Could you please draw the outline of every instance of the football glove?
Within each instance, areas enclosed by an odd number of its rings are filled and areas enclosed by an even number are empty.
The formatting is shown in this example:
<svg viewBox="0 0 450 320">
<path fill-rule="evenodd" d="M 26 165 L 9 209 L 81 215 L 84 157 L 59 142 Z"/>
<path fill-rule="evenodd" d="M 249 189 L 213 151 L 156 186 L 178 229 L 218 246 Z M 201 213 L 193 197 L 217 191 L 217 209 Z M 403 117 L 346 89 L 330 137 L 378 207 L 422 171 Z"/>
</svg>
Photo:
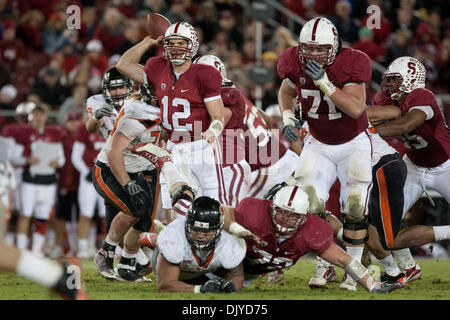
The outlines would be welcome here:
<svg viewBox="0 0 450 320">
<path fill-rule="evenodd" d="M 333 83 L 329 80 L 325 71 L 319 63 L 314 60 L 308 60 L 306 64 L 305 73 L 311 77 L 315 85 L 320 88 L 320 89 L 325 95 L 330 96 L 335 92 L 336 88 Z"/>
<path fill-rule="evenodd" d="M 113 113 L 113 106 L 105 103 L 99 109 L 94 112 L 94 116 L 96 120 L 100 120 L 104 117 L 108 117 L 112 115 Z"/>
<path fill-rule="evenodd" d="M 149 195 L 141 186 L 137 184 L 135 180 L 130 180 L 123 188 L 125 192 L 126 192 L 130 199 L 131 205 L 132 214 L 139 217 L 145 214 L 145 210 L 144 209 L 149 200 Z"/>
<path fill-rule="evenodd" d="M 200 291 L 202 293 L 220 293 L 222 289 L 222 279 L 215 278 L 208 281 L 201 286 Z"/>
<path fill-rule="evenodd" d="M 283 123 L 282 132 L 286 139 L 291 142 L 294 142 L 298 140 L 299 136 L 295 129 L 301 130 L 302 128 L 301 122 L 297 119 L 296 118 L 292 110 L 284 110 L 283 113 Z"/>
<path fill-rule="evenodd" d="M 236 293 L 236 289 L 234 283 L 230 280 L 222 279 L 218 279 L 221 280 L 221 292 L 226 293 Z"/>
</svg>

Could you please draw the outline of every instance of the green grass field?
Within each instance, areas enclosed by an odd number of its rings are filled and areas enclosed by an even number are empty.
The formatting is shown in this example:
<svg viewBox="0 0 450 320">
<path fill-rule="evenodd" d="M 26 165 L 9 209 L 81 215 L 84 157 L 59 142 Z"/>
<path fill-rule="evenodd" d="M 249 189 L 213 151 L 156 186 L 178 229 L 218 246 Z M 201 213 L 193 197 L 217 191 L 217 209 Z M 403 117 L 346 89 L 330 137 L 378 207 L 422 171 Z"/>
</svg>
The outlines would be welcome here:
<svg viewBox="0 0 450 320">
<path fill-rule="evenodd" d="M 439 260 L 430 258 L 421 258 L 417 260 L 423 271 L 422 279 L 410 283 L 406 288 L 384 295 L 367 293 L 360 285 L 357 292 L 346 292 L 338 289 L 339 282 L 331 283 L 327 289 L 319 289 L 311 290 L 307 284 L 314 270 L 314 260 L 307 258 L 301 258 L 294 267 L 286 271 L 284 279 L 276 284 L 267 284 L 267 276 L 257 280 L 240 293 L 232 295 L 221 294 L 215 295 L 211 294 L 193 295 L 195 294 L 158 293 L 155 284 L 155 277 L 151 275 L 153 283 L 126 283 L 114 281 L 109 281 L 100 277 L 97 273 L 94 263 L 90 261 L 83 261 L 83 277 L 89 297 L 94 300 L 189 300 L 193 299 L 200 300 L 450 300 L 450 259 Z M 0 300 L 32 300 L 55 299 L 56 297 L 43 287 L 10 273 L 0 273 Z M 338 282 L 342 278 L 343 270 L 338 268 Z"/>
</svg>

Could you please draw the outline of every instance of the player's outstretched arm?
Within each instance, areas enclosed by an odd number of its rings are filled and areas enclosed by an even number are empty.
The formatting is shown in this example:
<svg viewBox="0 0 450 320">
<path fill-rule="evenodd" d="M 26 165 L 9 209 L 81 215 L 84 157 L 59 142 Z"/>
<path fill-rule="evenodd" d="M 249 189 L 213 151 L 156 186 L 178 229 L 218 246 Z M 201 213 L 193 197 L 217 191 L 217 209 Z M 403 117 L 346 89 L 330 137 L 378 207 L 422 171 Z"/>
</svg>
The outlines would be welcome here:
<svg viewBox="0 0 450 320">
<path fill-rule="evenodd" d="M 297 93 L 295 88 L 291 86 L 288 80 L 284 79 L 282 83 L 278 92 L 278 102 L 282 116 L 283 122 L 282 132 L 283 134 L 289 142 L 296 142 L 299 138 L 299 134 L 296 129 L 301 130 L 301 123 L 295 117 L 293 110 L 294 100 L 296 97 Z"/>
<path fill-rule="evenodd" d="M 159 254 L 157 260 L 156 276 L 157 284 L 157 288 L 158 292 L 195 292 L 195 286 L 186 283 L 179 280 L 180 273 L 180 269 L 178 265 L 170 263 L 162 254 Z"/>
<path fill-rule="evenodd" d="M 140 42 L 126 51 L 121 57 L 117 63 L 116 67 L 118 71 L 127 77 L 139 83 L 144 83 L 144 67 L 138 63 L 143 54 L 150 48 L 160 43 L 164 36 L 160 36 L 156 39 L 154 39 L 149 36 L 147 36 Z"/>
<path fill-rule="evenodd" d="M 319 255 L 323 259 L 331 263 L 344 269 L 348 273 L 363 286 L 366 290 L 370 292 L 377 284 L 375 280 L 369 275 L 367 270 L 364 266 L 354 259 L 340 247 L 334 243 L 332 243 L 329 248 Z"/>
<path fill-rule="evenodd" d="M 205 103 L 206 108 L 211 119 L 211 123 L 209 127 L 203 134 L 203 138 L 209 143 L 213 143 L 218 135 L 219 136 L 222 131 L 224 127 L 224 105 L 222 99 L 218 98 Z"/>
<path fill-rule="evenodd" d="M 401 112 L 399 107 L 393 106 L 380 106 L 374 105 L 366 108 L 366 113 L 368 118 L 370 122 L 373 126 L 379 125 L 387 121 L 395 119 L 401 116 Z"/>
<path fill-rule="evenodd" d="M 382 137 L 393 137 L 408 133 L 412 131 L 423 123 L 424 123 L 427 117 L 426 113 L 418 109 L 413 109 L 415 110 L 411 110 L 404 115 L 397 119 L 384 123 L 380 125 L 374 126 L 378 134 Z"/>
<path fill-rule="evenodd" d="M 223 229 L 228 232 L 238 237 L 247 240 L 251 240 L 260 243 L 259 237 L 254 234 L 250 231 L 245 228 L 236 221 L 234 213 L 235 208 L 231 207 L 222 205 L 220 210 L 223 210 L 224 216 L 224 222 Z"/>
<path fill-rule="evenodd" d="M 244 280 L 244 276 L 243 263 L 241 262 L 238 266 L 234 268 L 229 270 L 224 276 L 225 280 L 222 286 L 222 292 L 227 293 L 231 293 L 238 292 L 242 289 Z"/>
</svg>

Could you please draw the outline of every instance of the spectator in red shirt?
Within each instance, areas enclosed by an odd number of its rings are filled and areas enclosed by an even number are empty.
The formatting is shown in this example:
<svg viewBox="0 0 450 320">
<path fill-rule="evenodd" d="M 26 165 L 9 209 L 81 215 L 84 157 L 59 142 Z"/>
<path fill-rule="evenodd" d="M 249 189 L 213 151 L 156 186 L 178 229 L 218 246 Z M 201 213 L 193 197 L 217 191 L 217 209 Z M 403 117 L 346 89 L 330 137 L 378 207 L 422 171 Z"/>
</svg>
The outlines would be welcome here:
<svg viewBox="0 0 450 320">
<path fill-rule="evenodd" d="M 377 12 L 372 13 L 364 17 L 361 22 L 361 26 L 367 26 L 372 29 L 373 33 L 374 41 L 382 46 L 386 42 L 392 31 L 391 24 L 388 19 L 384 16 L 383 5 L 381 0 L 371 0 L 368 6 L 375 5 L 380 8 L 380 14 L 381 16 L 379 20 L 380 24 L 379 29 L 377 25 L 377 27 L 373 28 L 367 25 L 368 21 L 373 22 L 377 21 L 379 19 L 375 19 L 371 16 Z"/>
<path fill-rule="evenodd" d="M 9 72 L 13 73 L 18 65 L 25 65 L 26 61 L 26 48 L 22 40 L 16 38 L 16 24 L 14 20 L 5 20 L 2 25 L 3 31 L 3 37 L 0 43 L 0 61 L 6 68 Z"/>
<path fill-rule="evenodd" d="M 374 35 L 371 29 L 366 27 L 362 27 L 359 31 L 359 41 L 353 44 L 352 47 L 365 53 L 373 60 L 378 62 L 383 63 L 385 58 L 385 49 L 374 41 Z"/>
<path fill-rule="evenodd" d="M 103 45 L 104 51 L 107 56 L 110 56 L 116 52 L 119 47 L 125 40 L 123 33 L 123 16 L 117 8 L 111 7 L 107 7 L 104 12 L 102 20 L 96 29 L 92 38 L 100 40 Z"/>
</svg>

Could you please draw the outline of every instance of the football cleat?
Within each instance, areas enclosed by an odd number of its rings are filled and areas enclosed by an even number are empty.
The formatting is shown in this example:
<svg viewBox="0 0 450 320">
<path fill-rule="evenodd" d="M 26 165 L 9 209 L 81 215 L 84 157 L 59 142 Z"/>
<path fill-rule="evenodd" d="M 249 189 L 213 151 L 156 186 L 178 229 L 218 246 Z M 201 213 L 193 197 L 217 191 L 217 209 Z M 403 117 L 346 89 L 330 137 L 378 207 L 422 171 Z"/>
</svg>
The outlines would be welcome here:
<svg viewBox="0 0 450 320">
<path fill-rule="evenodd" d="M 419 265 L 416 263 L 415 265 L 409 268 L 400 268 L 402 272 L 406 275 L 407 281 L 407 282 L 411 282 L 420 279 L 422 274 L 422 271 Z"/>
<path fill-rule="evenodd" d="M 391 276 L 385 273 L 381 276 L 380 281 L 382 283 L 388 283 L 392 284 L 396 282 L 403 284 L 403 287 L 407 285 L 408 283 L 408 281 L 406 276 L 404 273 L 400 273 L 396 276 Z"/>
<path fill-rule="evenodd" d="M 149 263 L 146 265 L 142 265 L 138 263 L 136 265 L 136 271 L 140 276 L 144 277 L 148 275 L 153 271 L 151 263 Z"/>
<path fill-rule="evenodd" d="M 163 164 L 168 161 L 172 161 L 172 157 L 170 152 L 166 150 L 151 143 L 140 143 L 132 146 L 131 152 L 145 158 L 149 161 L 155 166 L 158 171 L 162 168 Z"/>
<path fill-rule="evenodd" d="M 399 289 L 404 288 L 405 285 L 399 282 L 394 282 L 392 283 L 386 282 L 384 283 L 377 283 L 375 287 L 370 290 L 371 293 L 390 293 L 391 291 Z"/>
<path fill-rule="evenodd" d="M 119 264 L 118 266 L 115 270 L 116 279 L 119 281 L 126 282 L 134 282 L 138 283 L 145 282 L 152 282 L 152 280 L 148 278 L 145 278 L 138 273 L 136 269 L 125 268 L 121 268 Z"/>
<path fill-rule="evenodd" d="M 323 288 L 326 284 L 328 282 L 335 282 L 337 278 L 337 274 L 335 270 L 334 266 L 323 265 L 323 264 L 318 263 L 316 268 L 315 273 L 310 280 L 308 284 L 311 289 L 318 288 Z"/>
<path fill-rule="evenodd" d="M 142 245 L 150 248 L 153 249 L 157 246 L 157 241 L 158 235 L 154 233 L 146 232 L 142 232 L 139 237 L 139 243 Z"/>
<path fill-rule="evenodd" d="M 345 273 L 343 278 L 339 286 L 339 289 L 351 291 L 357 291 L 357 282 L 351 277 L 346 273 Z"/>
<path fill-rule="evenodd" d="M 100 248 L 94 257 L 94 261 L 97 267 L 98 273 L 103 277 L 107 279 L 112 280 L 116 279 L 116 276 L 113 269 L 114 257 L 114 251 L 106 251 L 102 248 Z"/>
<path fill-rule="evenodd" d="M 284 275 L 284 273 L 283 269 L 279 269 L 277 270 L 276 270 L 267 274 L 268 276 L 267 283 L 275 283 L 279 282 L 283 279 Z"/>
<path fill-rule="evenodd" d="M 88 300 L 88 297 L 85 291 L 84 284 L 82 280 L 77 283 L 76 279 L 73 279 L 73 270 L 71 267 L 75 266 L 80 272 L 79 276 L 81 279 L 81 267 L 76 259 L 72 258 L 62 262 L 63 273 L 60 278 L 55 285 L 50 289 L 55 293 L 63 299 L 66 300 Z"/>
</svg>

